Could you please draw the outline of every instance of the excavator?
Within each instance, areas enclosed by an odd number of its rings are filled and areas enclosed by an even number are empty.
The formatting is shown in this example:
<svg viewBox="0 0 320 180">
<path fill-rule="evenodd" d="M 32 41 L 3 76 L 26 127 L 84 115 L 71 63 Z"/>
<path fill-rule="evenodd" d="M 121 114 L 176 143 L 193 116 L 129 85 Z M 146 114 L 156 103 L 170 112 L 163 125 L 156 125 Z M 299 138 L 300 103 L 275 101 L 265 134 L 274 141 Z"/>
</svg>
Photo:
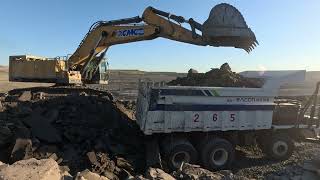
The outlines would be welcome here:
<svg viewBox="0 0 320 180">
<path fill-rule="evenodd" d="M 64 58 L 57 57 L 52 59 L 48 58 L 26 55 L 9 57 L 9 81 L 37 82 L 45 82 L 67 84 L 90 84 L 107 82 L 107 72 L 105 57 L 107 50 L 114 45 L 155 39 L 160 37 L 180 42 L 201 46 L 228 47 L 240 48 L 249 53 L 258 43 L 254 34 L 246 23 L 241 13 L 234 6 L 224 3 L 215 6 L 211 11 L 207 20 L 202 24 L 194 20 L 193 18 L 187 19 L 183 17 L 159 10 L 152 7 L 147 7 L 144 11 L 142 17 L 137 16 L 130 18 L 108 21 L 99 21 L 93 24 L 76 50 L 71 56 Z"/>
</svg>

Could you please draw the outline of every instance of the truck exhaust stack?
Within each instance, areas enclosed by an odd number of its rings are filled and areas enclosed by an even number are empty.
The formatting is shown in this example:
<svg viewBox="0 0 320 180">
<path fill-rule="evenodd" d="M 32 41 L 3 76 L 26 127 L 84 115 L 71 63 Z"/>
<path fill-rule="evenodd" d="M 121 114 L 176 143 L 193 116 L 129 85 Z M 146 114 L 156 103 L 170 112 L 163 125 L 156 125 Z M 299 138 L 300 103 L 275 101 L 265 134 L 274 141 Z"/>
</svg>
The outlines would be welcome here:
<svg viewBox="0 0 320 180">
<path fill-rule="evenodd" d="M 211 11 L 208 19 L 204 23 L 202 27 L 202 34 L 204 38 L 208 43 L 209 45 L 214 46 L 228 46 L 243 49 L 249 53 L 258 43 L 256 39 L 255 35 L 247 25 L 242 15 L 236 8 L 231 5 L 225 3 L 221 3 L 223 4 L 216 5 Z"/>
</svg>

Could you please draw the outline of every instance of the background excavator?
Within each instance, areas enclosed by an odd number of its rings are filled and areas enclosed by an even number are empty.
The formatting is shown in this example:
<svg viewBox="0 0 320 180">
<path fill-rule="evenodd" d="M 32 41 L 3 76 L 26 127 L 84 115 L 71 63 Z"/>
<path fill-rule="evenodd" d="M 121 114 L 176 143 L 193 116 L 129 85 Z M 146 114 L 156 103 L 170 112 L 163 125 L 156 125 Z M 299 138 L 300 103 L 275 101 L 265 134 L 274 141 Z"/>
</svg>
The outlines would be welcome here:
<svg viewBox="0 0 320 180">
<path fill-rule="evenodd" d="M 69 57 L 62 58 L 58 57 L 52 59 L 26 55 L 20 56 L 9 56 L 9 81 L 36 82 L 44 82 L 70 84 L 79 84 L 106 83 L 108 79 L 107 67 L 104 57 L 109 47 L 113 45 L 154 39 L 160 37 L 181 42 L 202 46 L 229 47 L 241 48 L 249 53 L 258 43 L 254 34 L 248 26 L 240 12 L 234 7 L 228 4 L 222 3 L 214 7 L 211 11 L 208 19 L 202 25 L 191 18 L 189 19 L 162 11 L 151 7 L 146 8 L 141 18 L 138 16 L 135 17 L 110 21 L 99 21 L 93 24 L 75 52 Z M 183 27 L 182 24 L 190 24 L 190 29 Z"/>
</svg>

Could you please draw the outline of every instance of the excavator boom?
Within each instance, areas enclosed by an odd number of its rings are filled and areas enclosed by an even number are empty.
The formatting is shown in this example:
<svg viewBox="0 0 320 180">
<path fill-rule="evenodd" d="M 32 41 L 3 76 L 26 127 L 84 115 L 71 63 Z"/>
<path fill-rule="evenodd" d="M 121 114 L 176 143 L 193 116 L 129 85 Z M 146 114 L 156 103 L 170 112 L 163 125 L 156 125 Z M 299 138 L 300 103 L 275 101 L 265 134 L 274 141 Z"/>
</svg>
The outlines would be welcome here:
<svg viewBox="0 0 320 180">
<path fill-rule="evenodd" d="M 71 72 L 80 72 L 82 81 L 86 83 L 91 83 L 93 77 L 98 71 L 99 65 L 104 58 L 109 47 L 113 45 L 135 42 L 140 41 L 151 40 L 160 37 L 172 40 L 201 46 L 230 47 L 240 48 L 250 52 L 258 43 L 254 34 L 248 26 L 240 12 L 234 7 L 228 4 L 223 3 L 213 7 L 207 20 L 202 24 L 191 18 L 189 19 L 156 9 L 152 7 L 145 8 L 142 17 L 136 16 L 136 17 L 110 21 L 99 21 L 93 24 L 75 52 L 69 58 L 66 63 L 67 64 L 66 71 Z M 183 27 L 182 24 L 189 24 L 190 28 Z"/>
</svg>

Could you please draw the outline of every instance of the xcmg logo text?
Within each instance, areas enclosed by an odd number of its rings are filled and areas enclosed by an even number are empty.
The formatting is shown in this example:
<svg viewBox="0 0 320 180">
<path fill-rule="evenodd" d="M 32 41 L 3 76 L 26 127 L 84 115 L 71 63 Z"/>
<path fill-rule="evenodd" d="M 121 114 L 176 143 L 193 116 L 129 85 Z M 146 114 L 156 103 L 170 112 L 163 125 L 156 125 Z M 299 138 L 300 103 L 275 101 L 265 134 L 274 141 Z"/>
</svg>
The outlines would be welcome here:
<svg viewBox="0 0 320 180">
<path fill-rule="evenodd" d="M 117 37 L 123 37 L 136 36 L 140 36 L 144 35 L 144 29 L 142 28 L 138 28 L 140 29 L 135 29 L 119 30 L 117 32 Z"/>
</svg>

